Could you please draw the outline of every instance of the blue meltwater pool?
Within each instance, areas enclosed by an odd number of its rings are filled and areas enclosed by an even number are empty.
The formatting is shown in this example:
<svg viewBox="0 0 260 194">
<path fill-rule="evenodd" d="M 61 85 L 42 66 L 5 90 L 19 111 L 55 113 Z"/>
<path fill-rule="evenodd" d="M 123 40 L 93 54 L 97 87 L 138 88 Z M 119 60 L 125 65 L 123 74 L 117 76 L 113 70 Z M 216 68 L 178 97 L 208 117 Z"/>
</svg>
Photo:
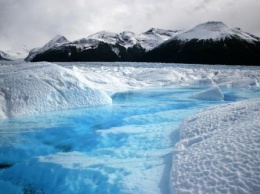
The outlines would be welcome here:
<svg viewBox="0 0 260 194">
<path fill-rule="evenodd" d="M 163 88 L 132 91 L 113 94 L 113 105 L 64 111 L 0 121 L 0 193 L 22 193 L 27 194 L 40 193 L 67 193 L 104 194 L 109 193 L 113 194 L 124 193 L 138 194 L 169 193 L 169 175 L 172 163 L 172 152 L 174 144 L 178 142 L 179 134 L 178 127 L 181 121 L 201 109 L 212 105 L 252 98 L 259 96 L 259 92 L 252 89 L 242 90 L 229 90 L 223 91 L 225 95 L 224 101 L 208 101 L 192 99 L 188 96 L 202 89 L 180 88 Z"/>
</svg>

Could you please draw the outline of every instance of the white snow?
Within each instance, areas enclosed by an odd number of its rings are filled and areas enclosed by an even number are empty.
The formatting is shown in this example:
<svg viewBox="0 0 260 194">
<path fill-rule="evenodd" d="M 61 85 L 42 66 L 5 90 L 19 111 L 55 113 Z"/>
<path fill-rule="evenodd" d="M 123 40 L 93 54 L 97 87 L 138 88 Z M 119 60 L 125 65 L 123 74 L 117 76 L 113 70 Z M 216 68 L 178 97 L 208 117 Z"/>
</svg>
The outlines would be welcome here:
<svg viewBox="0 0 260 194">
<path fill-rule="evenodd" d="M 151 87 L 178 86 L 182 86 L 205 89 L 218 85 L 220 89 L 233 88 L 259 88 L 260 72 L 258 67 L 241 67 L 219 66 L 176 64 L 145 63 L 141 64 L 137 63 L 105 63 L 97 62 L 95 63 L 77 63 L 77 67 L 72 68 L 76 63 L 59 63 L 59 64 L 71 69 L 75 72 L 77 72 L 83 76 L 86 80 L 96 88 L 111 93 L 135 89 Z"/>
<path fill-rule="evenodd" d="M 119 34 L 114 33 L 112 32 L 102 31 L 100 32 L 99 32 L 89 36 L 87 39 L 93 39 L 101 41 L 107 43 L 114 45 L 120 40 L 120 38 Z"/>
<path fill-rule="evenodd" d="M 0 61 L 2 57 L 4 60 L 13 60 L 13 58 L 9 55 L 6 53 L 2 51 L 0 51 Z"/>
<path fill-rule="evenodd" d="M 113 52 L 118 56 L 120 57 L 120 50 L 118 48 L 114 47 L 112 47 Z"/>
<path fill-rule="evenodd" d="M 159 45 L 165 41 L 178 34 L 182 32 L 180 31 L 173 31 L 160 29 L 154 28 L 151 29 L 144 33 L 137 35 L 136 38 L 141 46 L 146 50 L 150 50 L 154 48 Z"/>
<path fill-rule="evenodd" d="M 136 34 L 132 32 L 128 31 L 124 31 L 118 34 L 116 33 L 104 31 L 99 32 L 88 37 L 88 39 L 94 39 L 107 43 L 114 45 L 119 44 L 124 47 L 127 48 L 132 47 L 136 44 L 138 43 L 146 50 L 150 50 L 166 40 L 179 33 L 181 32 L 177 31 L 165 30 L 161 29 L 153 28 L 145 32 L 140 34 Z"/>
<path fill-rule="evenodd" d="M 171 174 L 171 186 L 175 193 L 236 193 L 258 193 L 260 189 L 260 158 L 259 151 L 260 143 L 259 139 L 260 119 L 260 99 L 244 101 L 223 105 L 220 105 L 206 109 L 187 119 L 180 125 L 180 140 L 176 145 L 174 149 L 173 164 Z"/>
<path fill-rule="evenodd" d="M 76 46 L 76 48 L 84 50 L 92 49 L 97 48 L 97 47 L 100 42 L 99 40 L 88 38 L 89 39 L 83 38 L 78 40 L 68 43 L 70 44 L 68 45 L 75 46 Z"/>
<path fill-rule="evenodd" d="M 245 33 L 238 29 L 234 28 L 234 29 L 229 27 L 223 23 L 221 22 L 209 22 L 201 24 L 200 24 L 189 30 L 185 31 L 184 32 L 173 37 L 172 39 L 176 39 L 176 38 L 184 41 L 194 39 L 204 40 L 208 39 L 217 40 L 224 39 L 228 37 L 236 36 L 240 38 L 251 42 L 252 41 L 258 41 L 256 38 L 247 33 Z"/>
<path fill-rule="evenodd" d="M 24 63 L 17 66 L 2 66 L 0 76 L 0 118 L 11 117 L 22 115 L 33 114 L 44 112 L 83 107 L 110 104 L 111 102 L 111 98 L 103 92 L 93 88 L 85 82 L 84 78 L 77 77 L 74 72 L 54 64 L 48 63 L 39 63 L 31 64 Z"/>
<path fill-rule="evenodd" d="M 18 47 L 14 48 L 6 48 L 4 49 L 3 47 L 3 50 L 6 54 L 7 52 L 10 57 L 11 55 L 11 59 L 14 60 L 27 58 L 25 57 L 28 56 L 30 49 L 25 45 L 20 45 L 22 46 L 16 45 Z"/>
<path fill-rule="evenodd" d="M 58 35 L 57 35 L 42 47 L 40 48 L 35 48 L 30 51 L 28 56 L 27 59 L 29 61 L 31 61 L 37 54 L 42 53 L 46 51 L 55 47 L 56 47 L 60 46 L 69 42 L 64 36 Z"/>
</svg>

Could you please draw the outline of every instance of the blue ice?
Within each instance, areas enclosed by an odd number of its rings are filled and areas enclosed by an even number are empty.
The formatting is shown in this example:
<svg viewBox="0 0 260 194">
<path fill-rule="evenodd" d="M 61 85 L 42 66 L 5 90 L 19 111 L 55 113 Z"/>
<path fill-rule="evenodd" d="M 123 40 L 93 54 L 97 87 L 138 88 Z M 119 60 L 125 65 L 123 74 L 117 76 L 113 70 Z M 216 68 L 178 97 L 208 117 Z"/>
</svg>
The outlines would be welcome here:
<svg viewBox="0 0 260 194">
<path fill-rule="evenodd" d="M 113 94 L 113 105 L 56 112 L 34 116 L 30 116 L 0 121 L 0 193 L 98 193 L 102 194 L 109 193 L 140 193 L 144 194 L 161 193 L 165 194 L 169 193 L 169 174 L 172 162 L 172 149 L 179 137 L 178 126 L 183 119 L 201 109 L 212 105 L 254 97 L 258 91 L 250 90 L 246 91 L 224 90 L 224 101 L 217 102 L 213 101 L 198 100 L 189 98 L 190 94 L 195 92 L 199 89 L 179 88 L 162 88 L 131 91 Z"/>
</svg>

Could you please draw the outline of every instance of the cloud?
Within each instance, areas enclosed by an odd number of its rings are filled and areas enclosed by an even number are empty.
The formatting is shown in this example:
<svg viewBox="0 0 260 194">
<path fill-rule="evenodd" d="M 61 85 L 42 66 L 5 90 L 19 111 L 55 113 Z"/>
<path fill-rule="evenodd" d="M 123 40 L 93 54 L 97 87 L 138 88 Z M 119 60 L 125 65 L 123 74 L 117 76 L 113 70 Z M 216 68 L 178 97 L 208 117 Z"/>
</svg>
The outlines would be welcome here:
<svg viewBox="0 0 260 194">
<path fill-rule="evenodd" d="M 41 46 L 57 34 L 65 35 L 68 39 L 73 40 L 88 36 L 98 31 L 104 30 L 116 32 L 127 30 L 139 33 L 143 32 L 152 27 L 157 27 L 167 29 L 185 29 L 206 21 L 213 20 L 222 21 L 233 28 L 238 26 L 247 31 L 260 36 L 260 25 L 258 21 L 260 17 L 260 4 L 259 0 L 187 0 L 114 0 L 107 1 L 99 0 L 36 0 L 0 0 L 0 50 L 4 48 L 9 48 L 20 47 L 24 44 L 31 48 Z"/>
</svg>

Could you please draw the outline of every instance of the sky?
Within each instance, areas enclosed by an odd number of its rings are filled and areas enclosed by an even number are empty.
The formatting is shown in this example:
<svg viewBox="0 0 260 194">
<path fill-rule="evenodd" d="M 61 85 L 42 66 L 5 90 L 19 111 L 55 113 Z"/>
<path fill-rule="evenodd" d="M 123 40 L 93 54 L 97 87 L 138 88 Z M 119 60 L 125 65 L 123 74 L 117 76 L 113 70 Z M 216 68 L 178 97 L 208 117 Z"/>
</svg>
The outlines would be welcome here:
<svg viewBox="0 0 260 194">
<path fill-rule="evenodd" d="M 6 0 L 0 0 L 0 50 L 6 51 L 23 49 L 21 48 L 25 47 L 29 49 L 42 46 L 57 35 L 63 35 L 70 40 L 76 40 L 104 30 L 118 33 L 124 31 L 132 31 L 136 33 L 142 33 L 153 27 L 158 28 L 175 30 L 182 29 L 187 29 L 195 26 L 198 24 L 209 21 L 221 21 L 231 27 L 239 27 L 244 31 L 260 36 L 260 0 L 102 0 Z"/>
</svg>

